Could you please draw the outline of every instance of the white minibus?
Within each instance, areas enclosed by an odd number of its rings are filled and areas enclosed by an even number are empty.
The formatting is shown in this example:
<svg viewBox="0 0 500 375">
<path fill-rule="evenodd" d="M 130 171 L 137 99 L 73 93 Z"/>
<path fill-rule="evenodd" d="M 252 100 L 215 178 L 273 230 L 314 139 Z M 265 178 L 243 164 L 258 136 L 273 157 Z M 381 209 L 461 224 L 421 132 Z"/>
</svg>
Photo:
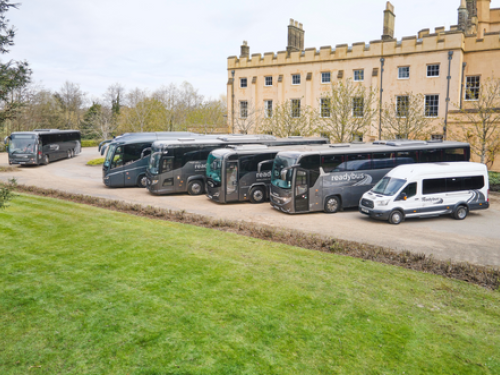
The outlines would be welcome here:
<svg viewBox="0 0 500 375">
<path fill-rule="evenodd" d="M 433 217 L 450 213 L 456 220 L 464 220 L 470 210 L 481 210 L 489 208 L 488 192 L 489 187 L 488 172 L 485 164 L 466 162 L 456 162 L 454 163 L 435 163 L 413 164 L 398 166 L 385 175 L 373 188 L 362 196 L 359 203 L 359 211 L 373 218 L 381 220 L 387 220 L 392 224 L 399 224 L 406 218 L 416 218 Z"/>
</svg>

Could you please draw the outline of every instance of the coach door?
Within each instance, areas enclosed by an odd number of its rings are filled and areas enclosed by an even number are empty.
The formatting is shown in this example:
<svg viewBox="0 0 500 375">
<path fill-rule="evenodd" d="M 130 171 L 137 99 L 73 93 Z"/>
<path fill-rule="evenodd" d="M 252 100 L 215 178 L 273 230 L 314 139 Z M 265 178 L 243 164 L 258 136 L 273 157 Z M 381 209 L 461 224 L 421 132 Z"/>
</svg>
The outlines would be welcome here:
<svg viewBox="0 0 500 375">
<path fill-rule="evenodd" d="M 309 212 L 309 172 L 305 170 L 301 169 L 296 169 L 295 174 L 295 185 L 294 189 L 295 205 L 295 212 Z"/>
<path fill-rule="evenodd" d="M 226 202 L 238 201 L 238 161 L 226 161 L 226 169 L 225 173 L 226 181 Z"/>
</svg>

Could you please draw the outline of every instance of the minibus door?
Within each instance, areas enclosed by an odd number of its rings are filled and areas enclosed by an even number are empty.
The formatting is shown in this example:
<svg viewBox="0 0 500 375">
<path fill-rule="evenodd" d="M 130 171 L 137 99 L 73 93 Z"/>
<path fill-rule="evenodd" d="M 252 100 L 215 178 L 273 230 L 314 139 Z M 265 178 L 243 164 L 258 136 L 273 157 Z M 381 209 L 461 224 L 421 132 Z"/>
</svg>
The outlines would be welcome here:
<svg viewBox="0 0 500 375">
<path fill-rule="evenodd" d="M 226 164 L 226 169 L 225 173 L 226 179 L 226 202 L 238 201 L 238 161 L 228 161 Z"/>
<path fill-rule="evenodd" d="M 295 174 L 294 194 L 295 200 L 295 212 L 309 212 L 309 172 L 301 169 L 296 169 Z"/>
</svg>

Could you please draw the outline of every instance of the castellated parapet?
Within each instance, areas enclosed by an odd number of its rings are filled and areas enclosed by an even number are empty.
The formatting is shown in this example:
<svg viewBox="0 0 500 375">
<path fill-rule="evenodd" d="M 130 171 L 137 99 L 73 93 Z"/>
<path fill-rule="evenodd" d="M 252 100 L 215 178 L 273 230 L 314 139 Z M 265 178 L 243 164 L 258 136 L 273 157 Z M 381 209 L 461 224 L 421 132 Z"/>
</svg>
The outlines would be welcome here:
<svg viewBox="0 0 500 375">
<path fill-rule="evenodd" d="M 419 53 L 458 50 L 465 52 L 478 52 L 492 50 L 500 50 L 500 32 L 486 33 L 482 39 L 478 39 L 474 36 L 466 36 L 454 27 L 446 33 L 443 27 L 437 27 L 432 35 L 427 28 L 421 31 L 418 36 L 405 37 L 398 41 L 394 40 L 388 41 L 376 40 L 367 44 L 363 42 L 355 43 L 350 47 L 346 44 L 338 45 L 333 49 L 329 46 L 318 48 L 309 48 L 304 51 L 288 52 L 286 51 L 252 54 L 251 58 L 239 58 L 232 56 L 228 58 L 228 69 L 251 68 L 276 66 L 318 62 L 336 61 L 395 56 L 407 55 Z"/>
</svg>

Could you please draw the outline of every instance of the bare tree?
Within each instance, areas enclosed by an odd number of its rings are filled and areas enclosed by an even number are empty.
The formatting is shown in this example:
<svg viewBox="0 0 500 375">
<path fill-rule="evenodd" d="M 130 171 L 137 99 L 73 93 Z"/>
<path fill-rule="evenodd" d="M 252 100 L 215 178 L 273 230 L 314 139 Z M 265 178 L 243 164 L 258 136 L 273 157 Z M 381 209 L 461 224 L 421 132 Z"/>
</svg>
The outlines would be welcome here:
<svg viewBox="0 0 500 375">
<path fill-rule="evenodd" d="M 351 79 L 347 79 L 345 83 L 341 81 L 336 84 L 332 83 L 330 91 L 322 96 L 320 100 L 320 128 L 322 133 L 330 137 L 331 141 L 338 143 L 347 143 L 352 141 L 354 137 L 364 135 L 367 129 L 371 126 L 376 112 L 375 105 L 376 96 L 374 90 L 370 88 L 366 88 L 362 83 L 354 83 Z"/>
<path fill-rule="evenodd" d="M 203 103 L 199 105 L 194 109 L 190 111 L 187 120 L 189 124 L 188 130 L 199 132 L 204 134 L 223 133 L 227 132 L 227 123 L 225 117 L 224 117 L 227 111 L 223 102 L 215 100 Z"/>
<path fill-rule="evenodd" d="M 427 139 L 437 129 L 431 125 L 432 118 L 426 116 L 425 107 L 424 96 L 420 94 L 406 93 L 397 97 L 389 103 L 386 103 L 382 112 L 382 134 L 384 139 Z"/>
<path fill-rule="evenodd" d="M 68 81 L 66 81 L 58 92 L 53 95 L 59 106 L 63 124 L 63 128 L 68 129 L 78 129 L 83 118 L 84 112 L 83 106 L 85 101 L 85 95 L 81 90 L 79 85 Z"/>
<path fill-rule="evenodd" d="M 126 96 L 126 100 L 127 106 L 121 112 L 120 119 L 121 117 L 121 127 L 123 131 L 144 132 L 149 128 L 148 123 L 158 101 L 151 98 L 147 90 L 143 90 L 136 88 L 128 93 Z"/>
<path fill-rule="evenodd" d="M 500 151 L 500 79 L 488 78 L 480 87 L 470 88 L 467 91 L 468 100 L 465 107 L 454 114 L 458 123 L 456 130 L 451 129 L 451 136 L 457 139 L 463 140 L 469 143 L 472 152 L 480 158 L 481 163 L 492 164 Z"/>
<path fill-rule="evenodd" d="M 302 106 L 302 101 L 299 99 L 292 99 L 276 105 L 272 110 L 262 121 L 261 131 L 267 133 L 280 137 L 299 136 L 310 136 L 314 134 L 318 131 L 317 122 L 317 114 L 308 106 Z"/>
<path fill-rule="evenodd" d="M 240 107 L 238 112 L 234 119 L 233 131 L 236 133 L 245 134 L 249 134 L 255 131 L 256 127 L 260 123 L 262 116 L 261 111 L 257 110 L 254 105 L 250 102 L 240 102 Z"/>
</svg>

